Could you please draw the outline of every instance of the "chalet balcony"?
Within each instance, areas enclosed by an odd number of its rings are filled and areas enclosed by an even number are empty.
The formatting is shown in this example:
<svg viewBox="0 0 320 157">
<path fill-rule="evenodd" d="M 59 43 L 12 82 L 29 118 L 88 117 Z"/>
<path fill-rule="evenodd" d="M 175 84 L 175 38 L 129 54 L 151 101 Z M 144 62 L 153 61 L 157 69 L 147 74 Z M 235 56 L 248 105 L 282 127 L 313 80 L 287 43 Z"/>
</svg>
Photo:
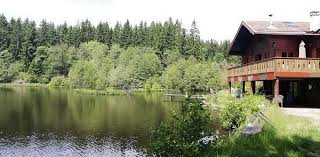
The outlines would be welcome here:
<svg viewBox="0 0 320 157">
<path fill-rule="evenodd" d="M 247 64 L 241 66 L 229 68 L 227 71 L 228 82 L 239 81 L 246 81 L 269 80 L 273 80 L 277 78 L 320 78 L 320 58 L 296 58 L 286 57 L 284 58 L 272 58 L 258 61 Z"/>
</svg>

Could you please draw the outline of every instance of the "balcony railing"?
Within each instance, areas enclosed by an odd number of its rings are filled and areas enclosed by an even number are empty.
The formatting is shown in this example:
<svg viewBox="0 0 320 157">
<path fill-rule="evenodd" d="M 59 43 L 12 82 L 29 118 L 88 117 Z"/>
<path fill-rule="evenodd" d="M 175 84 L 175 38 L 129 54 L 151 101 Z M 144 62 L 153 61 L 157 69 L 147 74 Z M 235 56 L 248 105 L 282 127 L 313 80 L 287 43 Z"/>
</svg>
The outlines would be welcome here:
<svg viewBox="0 0 320 157">
<path fill-rule="evenodd" d="M 229 68 L 227 73 L 228 77 L 240 76 L 256 74 L 274 72 L 301 72 L 316 73 L 320 73 L 320 58 L 295 58 L 288 57 L 284 58 L 272 58 L 258 61 L 247 64 L 241 66 Z"/>
</svg>

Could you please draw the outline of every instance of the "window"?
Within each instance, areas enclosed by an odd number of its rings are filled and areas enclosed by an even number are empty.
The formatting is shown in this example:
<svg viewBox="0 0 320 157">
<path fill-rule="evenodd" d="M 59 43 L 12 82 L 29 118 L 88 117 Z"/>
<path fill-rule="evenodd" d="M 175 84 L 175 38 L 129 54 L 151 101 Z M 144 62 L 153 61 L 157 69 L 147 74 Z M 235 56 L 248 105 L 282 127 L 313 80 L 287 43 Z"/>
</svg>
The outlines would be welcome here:
<svg viewBox="0 0 320 157">
<path fill-rule="evenodd" d="M 294 57 L 293 52 L 290 52 L 288 57 Z"/>
<path fill-rule="evenodd" d="M 282 57 L 287 57 L 287 53 L 286 52 L 282 52 Z"/>
<path fill-rule="evenodd" d="M 255 61 L 258 61 L 262 59 L 261 57 L 263 56 L 259 55 L 261 54 L 257 55 L 256 54 Z"/>
</svg>

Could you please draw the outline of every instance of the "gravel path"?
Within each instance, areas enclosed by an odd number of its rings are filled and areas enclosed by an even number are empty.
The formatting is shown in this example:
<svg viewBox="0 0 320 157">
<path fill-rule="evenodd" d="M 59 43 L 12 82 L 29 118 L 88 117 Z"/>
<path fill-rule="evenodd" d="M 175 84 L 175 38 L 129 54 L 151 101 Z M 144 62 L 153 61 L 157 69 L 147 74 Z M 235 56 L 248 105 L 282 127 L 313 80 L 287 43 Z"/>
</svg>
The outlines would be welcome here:
<svg viewBox="0 0 320 157">
<path fill-rule="evenodd" d="M 319 122 L 320 124 L 320 109 L 316 108 L 318 109 L 312 108 L 282 108 L 283 111 L 288 114 L 299 116 L 310 118 L 312 120 L 316 122 Z"/>
</svg>

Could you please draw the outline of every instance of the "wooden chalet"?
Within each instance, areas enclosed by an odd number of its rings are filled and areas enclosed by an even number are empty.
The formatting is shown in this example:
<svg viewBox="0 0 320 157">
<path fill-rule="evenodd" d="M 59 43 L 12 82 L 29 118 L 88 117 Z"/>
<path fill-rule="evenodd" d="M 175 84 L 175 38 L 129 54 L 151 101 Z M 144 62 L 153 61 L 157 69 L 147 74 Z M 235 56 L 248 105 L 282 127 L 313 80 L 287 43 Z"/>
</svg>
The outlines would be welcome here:
<svg viewBox="0 0 320 157">
<path fill-rule="evenodd" d="M 256 93 L 256 81 L 263 81 L 263 87 L 261 92 L 274 97 L 281 95 L 284 97 L 284 106 L 293 106 L 302 105 L 307 107 L 315 106 L 320 107 L 320 12 L 310 12 L 311 22 L 295 22 L 271 21 L 243 21 L 240 26 L 231 45 L 228 55 L 236 55 L 241 56 L 242 65 L 227 69 L 227 79 L 229 83 L 230 93 L 232 83 L 238 81 L 242 82 L 242 91 L 245 92 L 245 88 L 246 82 L 250 82 L 252 93 Z"/>
</svg>

